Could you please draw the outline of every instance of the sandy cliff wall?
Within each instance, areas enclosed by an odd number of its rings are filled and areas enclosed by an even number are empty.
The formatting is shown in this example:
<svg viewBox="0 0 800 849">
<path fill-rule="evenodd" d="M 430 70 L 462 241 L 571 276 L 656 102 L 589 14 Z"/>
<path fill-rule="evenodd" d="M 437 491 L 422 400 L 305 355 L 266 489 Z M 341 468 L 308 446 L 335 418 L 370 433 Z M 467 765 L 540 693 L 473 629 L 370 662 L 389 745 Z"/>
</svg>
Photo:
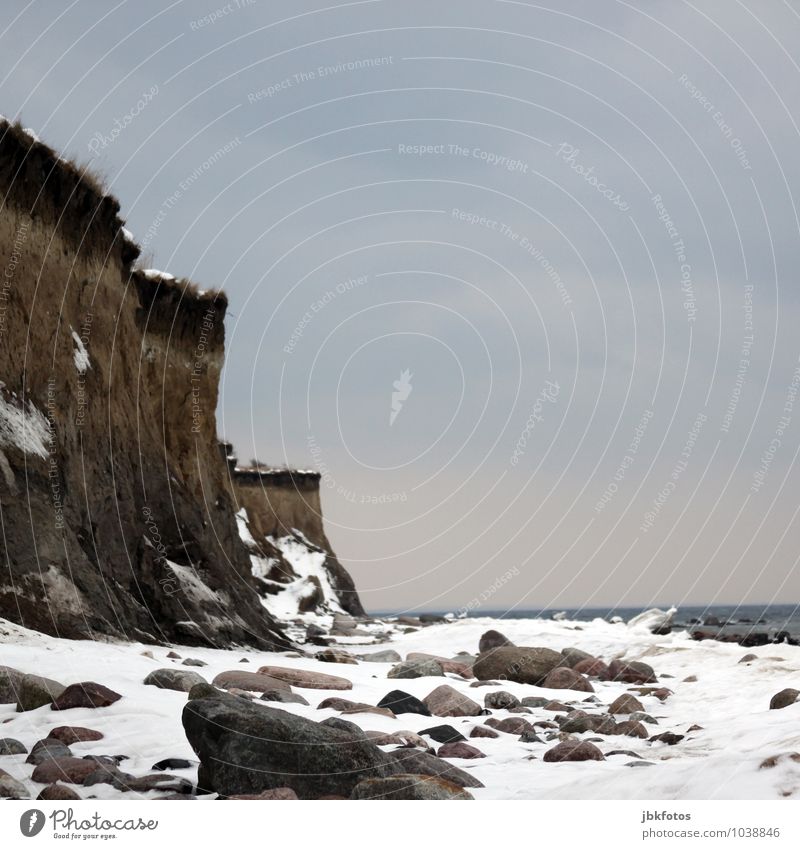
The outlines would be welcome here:
<svg viewBox="0 0 800 849">
<path fill-rule="evenodd" d="M 277 470 L 238 469 L 231 462 L 230 473 L 234 496 L 238 506 L 246 511 L 249 532 L 259 545 L 266 550 L 269 566 L 260 577 L 287 585 L 301 579 L 312 580 L 320 589 L 316 592 L 309 591 L 304 597 L 307 605 L 320 609 L 341 610 L 355 616 L 366 615 L 353 581 L 336 556 L 324 530 L 320 494 L 320 476 L 318 472 L 283 469 Z M 308 565 L 316 552 L 319 556 L 313 569 Z"/>
<path fill-rule="evenodd" d="M 19 128 L 0 122 L 0 531 L 0 615 L 38 630 L 69 637 L 123 636 L 143 640 L 286 645 L 279 627 L 260 602 L 248 552 L 239 537 L 226 466 L 217 449 L 215 412 L 219 374 L 223 363 L 225 297 L 198 293 L 187 283 L 131 271 L 138 249 L 123 232 L 117 202 Z"/>
</svg>

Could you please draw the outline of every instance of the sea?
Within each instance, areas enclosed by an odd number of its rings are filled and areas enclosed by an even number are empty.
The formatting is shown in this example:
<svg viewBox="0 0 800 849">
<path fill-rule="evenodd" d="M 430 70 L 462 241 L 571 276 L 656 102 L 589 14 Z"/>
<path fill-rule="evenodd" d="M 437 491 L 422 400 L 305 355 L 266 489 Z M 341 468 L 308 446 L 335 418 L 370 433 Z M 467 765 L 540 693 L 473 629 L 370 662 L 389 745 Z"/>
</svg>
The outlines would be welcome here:
<svg viewBox="0 0 800 849">
<path fill-rule="evenodd" d="M 800 638 L 800 604 L 743 604 L 739 605 L 719 605 L 679 606 L 673 620 L 673 630 L 701 630 L 722 634 L 768 633 L 771 639 L 781 632 L 786 632 L 793 637 Z M 580 607 L 571 608 L 471 610 L 465 615 L 469 618 L 520 619 L 551 619 L 555 617 L 579 621 L 590 621 L 599 617 L 608 621 L 619 616 L 625 623 L 643 611 L 644 607 Z M 434 615 L 460 614 L 460 610 L 450 610 L 387 611 L 373 614 L 379 616 L 403 615 L 415 616 L 423 614 Z"/>
</svg>

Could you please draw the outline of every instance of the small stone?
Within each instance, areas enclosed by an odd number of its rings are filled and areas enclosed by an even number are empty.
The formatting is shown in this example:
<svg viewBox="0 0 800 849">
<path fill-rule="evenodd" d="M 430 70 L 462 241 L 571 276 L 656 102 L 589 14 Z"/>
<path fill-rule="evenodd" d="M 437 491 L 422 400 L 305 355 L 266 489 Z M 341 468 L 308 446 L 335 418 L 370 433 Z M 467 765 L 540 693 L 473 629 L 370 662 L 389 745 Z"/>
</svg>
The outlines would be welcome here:
<svg viewBox="0 0 800 849">
<path fill-rule="evenodd" d="M 26 763 L 37 765 L 47 760 L 55 758 L 70 757 L 72 753 L 68 746 L 58 739 L 52 738 L 45 738 L 36 742 L 33 746 L 26 760 Z"/>
<path fill-rule="evenodd" d="M 444 677 L 444 671 L 442 667 L 437 661 L 429 660 L 423 660 L 421 661 L 406 661 L 395 665 L 387 674 L 387 678 L 398 679 L 413 679 L 423 677 Z"/>
<path fill-rule="evenodd" d="M 608 681 L 612 677 L 608 666 L 601 659 L 589 659 L 582 660 L 573 666 L 574 671 L 592 678 L 596 678 L 602 681 Z"/>
<path fill-rule="evenodd" d="M 644 707 L 638 699 L 632 695 L 627 693 L 621 695 L 609 706 L 608 711 L 611 714 L 630 714 L 636 712 L 644 712 Z"/>
<path fill-rule="evenodd" d="M 64 784 L 56 783 L 45 786 L 36 798 L 37 800 L 60 801 L 71 801 L 81 799 L 81 796 L 71 788 Z"/>
<path fill-rule="evenodd" d="M 486 720 L 485 725 L 498 731 L 516 735 L 520 735 L 528 731 L 532 731 L 533 727 L 528 721 L 521 717 L 511 717 L 500 720 L 493 718 Z"/>
<path fill-rule="evenodd" d="M 402 660 L 400 654 L 393 650 L 385 650 L 368 654 L 356 655 L 357 659 L 366 662 L 389 663 L 396 663 Z"/>
<path fill-rule="evenodd" d="M 641 759 L 641 755 L 631 750 L 614 750 L 606 753 L 606 757 L 618 756 L 625 756 L 634 758 Z"/>
<path fill-rule="evenodd" d="M 630 761 L 625 764 L 626 767 L 647 767 L 656 765 L 652 762 L 643 760 L 638 760 L 634 761 Z"/>
<path fill-rule="evenodd" d="M 626 736 L 636 737 L 642 739 L 648 739 L 648 733 L 643 724 L 637 721 L 627 720 L 618 723 L 616 727 L 615 733 Z"/>
<path fill-rule="evenodd" d="M 14 778 L 4 770 L 0 769 L 0 798 L 6 799 L 19 800 L 29 799 L 30 795 L 24 784 Z"/>
<path fill-rule="evenodd" d="M 487 757 L 483 752 L 465 742 L 458 741 L 444 744 L 440 747 L 437 753 L 438 757 L 443 758 L 476 759 Z"/>
<path fill-rule="evenodd" d="M 470 733 L 470 738 L 498 738 L 499 736 L 498 732 L 489 727 L 483 726 L 475 726 Z"/>
<path fill-rule="evenodd" d="M 683 683 L 694 683 L 698 681 L 698 679 L 696 675 L 690 675 L 683 679 Z"/>
<path fill-rule="evenodd" d="M 542 709 L 553 712 L 569 711 L 570 707 L 560 701 L 552 700 L 546 703 Z"/>
<path fill-rule="evenodd" d="M 170 651 L 166 656 L 168 659 L 181 659 L 181 655 L 180 655 L 174 651 Z"/>
<path fill-rule="evenodd" d="M 199 659 L 191 658 L 187 658 L 183 660 L 181 665 L 185 666 L 194 667 L 204 667 L 208 665 L 205 661 Z"/>
<path fill-rule="evenodd" d="M 599 749 L 593 744 L 587 741 L 569 740 L 565 740 L 544 753 L 543 760 L 547 763 L 573 761 L 582 761 L 591 760 L 600 761 L 605 760 L 605 757 Z"/>
<path fill-rule="evenodd" d="M 522 706 L 533 708 L 542 708 L 552 700 L 541 697 L 524 697 L 521 701 Z"/>
<path fill-rule="evenodd" d="M 476 716 L 481 714 L 481 706 L 461 693 L 450 685 L 440 685 L 422 700 L 432 715 L 444 717 L 457 716 Z"/>
<path fill-rule="evenodd" d="M 174 770 L 186 769 L 191 768 L 192 764 L 190 761 L 180 758 L 167 758 L 159 761 L 150 768 L 157 771 Z"/>
<path fill-rule="evenodd" d="M 484 698 L 484 704 L 486 708 L 495 709 L 510 709 L 521 706 L 520 700 L 512 694 L 506 691 L 496 691 L 491 693 L 487 693 Z"/>
<path fill-rule="evenodd" d="M 792 688 L 787 688 L 775 694 L 771 699 L 769 705 L 769 710 L 782 709 L 791 705 L 798 701 L 798 697 L 800 696 L 800 691 Z"/>
<path fill-rule="evenodd" d="M 519 736 L 518 742 L 525 743 L 540 743 L 545 742 L 533 731 L 525 731 Z"/>
<path fill-rule="evenodd" d="M 424 703 L 415 697 L 402 691 L 396 690 L 392 690 L 378 702 L 378 707 L 383 707 L 388 709 L 396 715 L 407 713 L 414 713 L 426 716 L 431 716 L 430 711 Z"/>
<path fill-rule="evenodd" d="M 575 690 L 585 692 L 593 692 L 594 688 L 588 680 L 579 673 L 572 669 L 567 667 L 557 667 L 548 673 L 542 684 L 543 688 L 552 689 Z"/>
<path fill-rule="evenodd" d="M 36 766 L 31 777 L 34 782 L 47 784 L 51 784 L 60 781 L 72 784 L 82 784 L 87 777 L 97 769 L 97 764 L 91 761 L 80 758 L 70 757 L 62 757 L 46 760 Z"/>
<path fill-rule="evenodd" d="M 676 734 L 672 732 L 665 732 L 649 738 L 651 742 L 661 742 L 671 746 L 675 745 L 684 739 L 684 735 Z"/>
<path fill-rule="evenodd" d="M 55 700 L 51 706 L 53 710 L 63 710 L 75 708 L 97 708 L 109 706 L 122 698 L 120 694 L 100 684 L 93 682 L 83 682 L 68 686 Z"/>
<path fill-rule="evenodd" d="M 310 704 L 302 695 L 289 691 L 272 689 L 265 692 L 261 695 L 261 699 L 265 701 L 273 701 L 283 703 L 292 703 L 306 705 Z"/>
<path fill-rule="evenodd" d="M 143 683 L 148 686 L 154 686 L 161 689 L 165 689 L 188 693 L 195 684 L 206 683 L 205 679 L 197 673 L 192 671 L 174 668 L 155 669 L 147 675 Z"/>
<path fill-rule="evenodd" d="M 658 724 L 658 721 L 648 713 L 639 711 L 630 714 L 629 717 L 630 720 L 637 721 L 649 724 Z"/>
<path fill-rule="evenodd" d="M 704 730 L 702 726 L 695 724 L 694 724 L 687 729 L 687 733 L 693 732 L 695 731 Z"/>
<path fill-rule="evenodd" d="M 358 661 L 347 652 L 340 649 L 329 648 L 316 654 L 315 658 L 322 662 L 357 665 Z"/>
<path fill-rule="evenodd" d="M 228 799 L 247 800 L 298 800 L 297 794 L 290 787 L 282 787 L 278 788 L 268 789 L 256 794 L 230 795 Z"/>
<path fill-rule="evenodd" d="M 506 646 L 514 647 L 514 644 L 500 632 L 495 630 L 489 630 L 480 637 L 479 644 L 479 654 L 501 647 Z"/>
<path fill-rule="evenodd" d="M 646 684 L 658 681 L 654 671 L 648 664 L 636 661 L 624 662 L 620 660 L 613 660 L 609 666 L 610 681 L 611 680 L 634 684 Z"/>
<path fill-rule="evenodd" d="M 758 769 L 763 769 L 774 768 L 780 761 L 788 759 L 800 764 L 800 753 L 794 752 L 787 752 L 771 756 L 762 761 Z"/>
<path fill-rule="evenodd" d="M 16 697 L 17 705 L 17 712 L 26 712 L 53 703 L 65 690 L 64 685 L 56 681 L 36 675 L 29 675 L 25 674 L 19 681 Z"/>
<path fill-rule="evenodd" d="M 28 752 L 27 748 L 18 740 L 11 738 L 0 738 L 0 756 L 11 755 L 27 754 Z"/>
<path fill-rule="evenodd" d="M 213 686 L 227 690 L 234 688 L 260 693 L 273 690 L 283 690 L 291 693 L 290 685 L 286 682 L 277 678 L 264 674 L 235 670 L 220 672 L 212 681 Z M 193 697 L 190 690 L 190 698 L 201 698 L 202 696 Z"/>
<path fill-rule="evenodd" d="M 350 690 L 353 686 L 352 682 L 344 678 L 327 674 L 286 667 L 272 666 L 264 666 L 258 669 L 259 674 L 273 677 L 286 682 L 287 684 L 301 688 L 312 689 L 345 690 Z M 269 688 L 261 688 L 265 690 Z"/>
<path fill-rule="evenodd" d="M 740 664 L 745 663 L 749 663 L 758 659 L 758 656 L 752 653 L 749 653 L 744 656 L 737 662 Z"/>
<path fill-rule="evenodd" d="M 428 736 L 435 741 L 442 744 L 465 741 L 467 739 L 452 726 L 445 724 L 421 730 L 418 734 Z"/>
<path fill-rule="evenodd" d="M 55 739 L 67 745 L 76 743 L 96 741 L 101 739 L 105 736 L 101 732 L 78 726 L 59 726 L 50 730 L 48 738 Z"/>
</svg>

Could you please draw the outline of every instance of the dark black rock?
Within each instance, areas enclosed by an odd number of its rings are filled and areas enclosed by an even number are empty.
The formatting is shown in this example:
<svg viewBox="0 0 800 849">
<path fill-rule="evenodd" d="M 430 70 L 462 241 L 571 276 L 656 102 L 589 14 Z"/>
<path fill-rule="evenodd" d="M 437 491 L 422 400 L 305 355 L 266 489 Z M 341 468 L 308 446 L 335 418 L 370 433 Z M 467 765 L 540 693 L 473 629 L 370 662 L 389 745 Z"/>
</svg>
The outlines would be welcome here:
<svg viewBox="0 0 800 849">
<path fill-rule="evenodd" d="M 423 702 L 409 694 L 399 690 L 394 690 L 390 692 L 379 701 L 377 706 L 389 709 L 396 715 L 407 713 L 413 713 L 425 716 L 431 716 L 430 712 Z"/>
<path fill-rule="evenodd" d="M 419 735 L 425 735 L 430 737 L 435 741 L 443 744 L 451 742 L 465 741 L 467 739 L 452 726 L 444 724 L 419 731 Z"/>
<path fill-rule="evenodd" d="M 153 765 L 150 769 L 158 771 L 173 770 L 186 769 L 191 767 L 192 763 L 186 759 L 178 758 L 167 758 L 161 760 Z"/>
</svg>

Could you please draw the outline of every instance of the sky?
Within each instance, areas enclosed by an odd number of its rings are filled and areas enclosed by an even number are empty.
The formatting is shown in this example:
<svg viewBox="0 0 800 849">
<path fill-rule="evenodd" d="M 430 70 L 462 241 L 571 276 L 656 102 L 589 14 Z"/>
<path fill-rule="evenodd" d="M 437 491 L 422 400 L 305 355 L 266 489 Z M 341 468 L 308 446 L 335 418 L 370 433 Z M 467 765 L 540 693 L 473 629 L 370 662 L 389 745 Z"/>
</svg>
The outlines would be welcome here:
<svg viewBox="0 0 800 849">
<path fill-rule="evenodd" d="M 797 456 L 800 449 L 799 223 L 800 10 L 784 0 L 519 1 L 515 0 L 360 0 L 356 2 L 5 0 L 0 33 L 0 111 L 105 176 L 150 266 L 227 291 L 230 301 L 218 429 L 243 458 L 320 470 L 326 530 L 368 609 L 470 610 L 799 601 Z"/>
</svg>

